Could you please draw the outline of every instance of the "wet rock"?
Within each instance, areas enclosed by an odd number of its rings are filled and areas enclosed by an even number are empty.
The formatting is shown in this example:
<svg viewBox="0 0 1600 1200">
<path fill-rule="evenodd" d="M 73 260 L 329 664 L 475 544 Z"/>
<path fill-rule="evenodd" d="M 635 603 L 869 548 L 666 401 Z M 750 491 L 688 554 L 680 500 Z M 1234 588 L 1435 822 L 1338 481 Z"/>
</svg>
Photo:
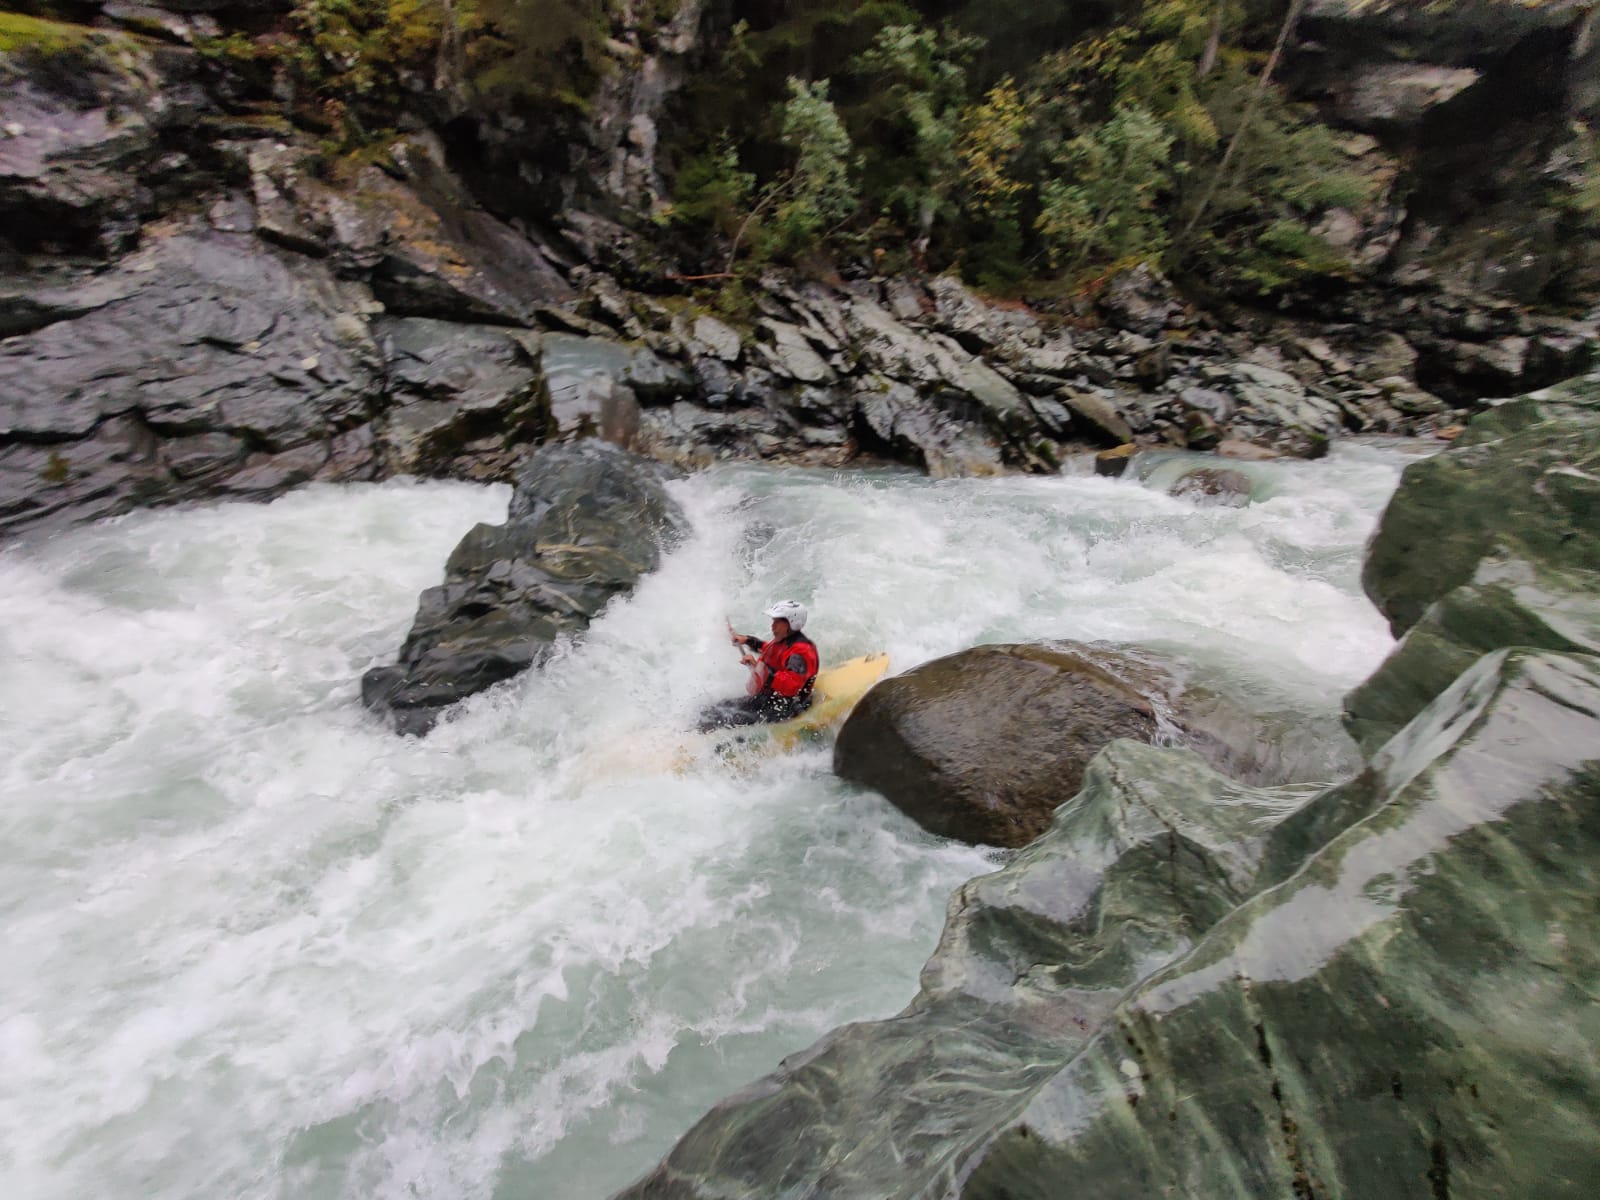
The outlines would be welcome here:
<svg viewBox="0 0 1600 1200">
<path fill-rule="evenodd" d="M 1589 568 L 1600 561 L 1600 528 L 1590 520 L 1596 510 L 1595 476 L 1587 469 L 1600 447 L 1600 382 L 1590 377 L 1498 406 L 1477 418 L 1450 450 L 1407 467 L 1400 487 L 1382 518 L 1363 570 L 1364 587 L 1398 636 L 1417 622 L 1429 604 L 1470 579 L 1484 559 L 1513 557 L 1556 568 Z M 1408 569 L 1424 549 L 1431 567 L 1426 573 Z"/>
<path fill-rule="evenodd" d="M 1175 497 L 1189 499 L 1197 503 L 1231 507 L 1243 507 L 1249 504 L 1251 497 L 1251 480 L 1242 471 L 1214 468 L 1199 468 L 1188 472 L 1181 476 L 1172 487 L 1171 494 Z"/>
<path fill-rule="evenodd" d="M 1234 399 L 1235 411 L 1227 429 L 1230 439 L 1251 441 L 1296 457 L 1317 457 L 1326 452 L 1329 439 L 1341 433 L 1342 421 L 1337 403 L 1307 390 L 1295 377 L 1284 371 L 1250 362 L 1236 362 L 1203 368 L 1202 372 L 1211 388 L 1228 393 Z"/>
<path fill-rule="evenodd" d="M 724 1101 L 683 1138 L 660 1167 L 618 1198 L 704 1200 L 722 1190 L 761 1196 L 785 1187 L 798 1195 L 883 1198 L 939 1195 L 950 1164 L 974 1141 L 977 1128 L 1010 1116 L 1090 1038 L 1126 986 L 1191 947 L 1195 934 L 1247 896 L 1268 831 L 1305 799 L 1303 792 L 1244 792 L 1190 754 L 1116 741 L 1091 764 L 1078 799 L 1058 810 L 1052 833 L 1020 852 L 1005 870 L 970 881 L 953 896 L 946 928 L 913 1004 L 893 1020 L 842 1027 L 784 1063 L 776 1073 Z M 1079 965 L 1075 975 L 1057 984 L 1062 962 Z M 1164 873 L 1162 887 L 1146 883 L 1151 872 Z"/>
<path fill-rule="evenodd" d="M 1270 448 L 1234 439 L 1224 439 L 1214 450 L 1219 457 L 1245 461 L 1270 461 L 1284 456 L 1280 453 Z"/>
<path fill-rule="evenodd" d="M 103 274 L 82 265 L 64 264 L 60 266 L 0 275 L 0 338 L 31 332 L 56 322 L 82 316 L 115 301 L 125 299 L 139 289 L 139 281 L 134 276 L 113 273 Z"/>
<path fill-rule="evenodd" d="M 322 180 L 311 168 L 311 152 L 295 145 L 263 144 L 250 149 L 249 161 L 259 234 L 300 253 L 335 256 L 342 270 L 367 276 L 377 296 L 392 313 L 466 322 L 531 323 L 544 306 L 573 300 L 575 291 L 538 246 L 479 208 L 443 163 L 443 149 L 435 137 L 417 134 L 391 144 L 389 170 L 364 166 L 351 183 L 337 187 Z"/>
<path fill-rule="evenodd" d="M 1095 475 L 1114 478 L 1122 476 L 1126 471 L 1132 457 L 1137 451 L 1137 446 L 1130 442 L 1114 448 L 1101 451 L 1096 454 L 1094 460 Z"/>
<path fill-rule="evenodd" d="M 953 390 L 969 400 L 979 421 L 991 431 L 1005 436 L 1025 434 L 1030 426 L 1030 412 L 1021 393 L 993 369 L 962 351 L 959 346 L 937 335 L 926 337 L 897 322 L 873 302 L 856 298 L 843 308 L 843 319 L 864 366 L 888 378 L 921 388 Z"/>
<path fill-rule="evenodd" d="M 1116 405 L 1104 397 L 1084 392 L 1067 392 L 1060 395 L 1061 401 L 1072 414 L 1076 431 L 1094 441 L 1120 446 L 1133 442 L 1133 430 Z"/>
<path fill-rule="evenodd" d="M 1403 1195 L 1449 1175 L 1451 1192 L 1518 1194 L 1551 1190 L 1581 1196 L 1592 1171 L 1584 1113 L 1598 1085 L 1593 1070 L 1571 1066 L 1595 1023 L 1580 986 L 1598 960 L 1584 866 L 1599 848 L 1590 815 L 1600 795 L 1594 766 L 1580 767 L 1581 748 L 1600 736 L 1600 674 L 1592 657 L 1492 657 L 1438 705 L 1424 726 L 1380 765 L 1370 818 L 1321 843 L 1305 860 L 1268 851 L 1269 876 L 1288 878 L 1213 926 L 1192 952 L 1137 986 L 1094 1039 L 981 1149 L 959 1194 L 972 1199 L 1068 1192 L 1123 1194 L 1144 1190 L 1207 1193 L 1228 1185 L 1252 1194 Z M 1201 1131 L 1229 1131 L 1215 1144 Z"/>
<path fill-rule="evenodd" d="M 388 407 L 381 424 L 386 460 L 393 473 L 485 479 L 508 479 L 529 446 L 553 432 L 550 405 L 538 359 L 536 338 L 521 339 L 512 331 L 490 326 L 470 326 L 418 318 L 384 318 L 375 323 L 374 331 L 383 346 L 388 366 Z"/>
<path fill-rule="evenodd" d="M 1107 284 L 1098 297 L 1098 304 L 1108 323 L 1118 329 L 1153 338 L 1165 329 L 1170 319 L 1182 309 L 1182 303 L 1166 278 L 1148 265 L 1142 265 L 1120 272 Z"/>
<path fill-rule="evenodd" d="M 0 242 L 20 251 L 57 250 L 111 254 L 134 244 L 140 222 L 158 211 L 158 193 L 182 185 L 192 166 L 185 156 L 170 156 L 165 138 L 211 108 L 194 83 L 192 58 L 133 36 L 14 15 L 11 20 L 22 26 L 0 60 Z M 29 53 L 29 27 L 52 44 L 48 51 Z"/>
<path fill-rule="evenodd" d="M 859 704 L 841 730 L 835 748 L 834 769 L 843 778 L 874 788 L 929 831 L 963 841 L 1021 847 L 1044 831 L 1056 807 L 1076 792 L 1087 761 L 1114 737 L 1150 738 L 1156 726 L 1150 699 L 1112 671 L 1128 667 L 1114 655 L 1088 654 L 1041 646 L 984 646 L 949 656 L 880 683 Z"/>
<path fill-rule="evenodd" d="M 939 407 L 913 387 L 878 376 L 866 378 L 854 395 L 867 448 L 881 451 L 889 457 L 918 464 L 936 479 L 997 474 L 1003 469 L 1003 451 L 997 440 L 988 432 Z"/>
<path fill-rule="evenodd" d="M 1403 640 L 1379 670 L 1346 699 L 1347 726 L 1364 746 L 1375 747 L 1406 723 L 1482 655 L 1510 645 L 1600 652 L 1600 475 L 1593 466 L 1600 451 L 1600 383 L 1592 377 L 1501 405 L 1475 419 L 1449 450 L 1408 467 L 1374 537 L 1363 573 L 1363 586 Z"/>
<path fill-rule="evenodd" d="M 325 265 L 270 248 L 253 237 L 201 229 L 154 238 L 102 277 L 83 281 L 82 300 L 73 301 L 71 284 L 54 304 L 64 318 L 0 342 L 0 443 L 48 445 L 71 465 L 66 481 L 46 481 L 34 502 L 18 495 L 0 530 L 16 532 L 36 520 L 87 519 L 210 493 L 221 478 L 213 469 L 196 470 L 190 441 L 170 457 L 158 452 L 161 441 L 219 434 L 269 456 L 328 439 L 369 420 L 383 390 L 383 361 L 366 323 L 370 293 L 333 277 Z M 18 448 L 13 484 L 20 489 L 39 455 Z M 127 449 L 129 431 L 138 431 L 134 441 L 147 449 Z M 98 433 L 109 422 L 115 427 L 103 440 Z"/>
<path fill-rule="evenodd" d="M 80 521 L 127 512 L 139 506 L 175 500 L 183 495 L 178 478 L 162 464 L 159 450 L 162 440 L 134 415 L 103 420 L 84 438 L 70 442 L 38 443 L 0 439 L 0 536 L 14 536 L 22 532 L 43 533 Z"/>
<path fill-rule="evenodd" d="M 1242 788 L 1183 752 L 1115 742 L 1090 764 L 1080 793 L 1057 811 L 1051 830 L 1003 869 L 960 889 L 916 1000 L 892 1020 L 843 1027 L 711 1111 L 623 1200 L 703 1200 L 736 1193 L 979 1200 L 1076 1195 L 1412 1195 L 1449 1174 L 1451 1193 L 1586 1195 L 1592 1164 L 1591 1104 L 1600 1083 L 1587 1049 L 1600 1029 L 1584 983 L 1600 966 L 1589 865 L 1600 851 L 1600 777 L 1588 747 L 1600 745 L 1600 662 L 1593 657 L 1525 653 L 1487 657 L 1354 783 L 1326 791 Z"/>
<path fill-rule="evenodd" d="M 625 387 L 642 402 L 650 404 L 668 403 L 693 391 L 693 378 L 681 367 L 665 360 L 645 345 L 597 337 L 582 337 L 552 332 L 537 339 L 556 417 L 567 427 L 569 406 L 585 395 L 597 379 Z"/>
<path fill-rule="evenodd" d="M 639 446 L 653 458 L 683 468 L 698 468 L 727 459 L 755 460 L 781 457 L 804 465 L 840 466 L 850 457 L 849 449 L 843 442 L 820 452 L 795 447 L 800 427 L 784 413 L 776 396 L 770 404 L 729 409 L 710 409 L 685 400 L 665 407 L 651 407 L 642 412 Z"/>
<path fill-rule="evenodd" d="M 580 634 L 613 597 L 627 592 L 658 563 L 662 550 L 687 529 L 683 513 L 662 487 L 659 468 L 606 442 L 590 440 L 539 448 L 520 471 L 505 524 L 476 526 L 458 545 L 446 565 L 444 583 L 423 593 L 414 623 L 394 666 L 374 668 L 362 678 L 362 702 L 390 719 L 401 733 L 422 734 L 430 730 L 447 707 L 542 662 L 559 637 Z"/>
<path fill-rule="evenodd" d="M 219 479 L 218 488 L 223 494 L 254 499 L 268 499 L 319 477 L 328 461 L 331 451 L 325 443 L 296 446 L 280 453 L 260 452 L 249 456 L 238 470 Z"/>
</svg>

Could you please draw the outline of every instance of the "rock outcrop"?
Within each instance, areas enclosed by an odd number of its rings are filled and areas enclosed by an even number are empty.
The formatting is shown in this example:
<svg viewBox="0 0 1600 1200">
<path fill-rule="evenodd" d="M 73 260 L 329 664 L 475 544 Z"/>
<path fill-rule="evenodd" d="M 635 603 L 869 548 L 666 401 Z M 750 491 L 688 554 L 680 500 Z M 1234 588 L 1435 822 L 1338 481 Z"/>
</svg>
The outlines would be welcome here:
<svg viewBox="0 0 1600 1200">
<path fill-rule="evenodd" d="M 1471 0 L 1444 11 L 1416 0 L 1363 3 L 1358 0 L 1312 0 L 1304 8 L 1286 72 L 1296 93 L 1315 100 L 1341 125 L 1363 131 L 1376 139 L 1363 158 L 1392 161 L 1400 186 L 1385 187 L 1375 213 L 1342 213 L 1358 242 L 1378 234 L 1386 245 L 1363 269 L 1376 280 L 1522 302 L 1589 295 L 1600 278 L 1600 259 L 1590 238 L 1545 203 L 1550 193 L 1572 185 L 1586 132 L 1598 114 L 1594 10 L 1572 0 Z M 1506 394 L 1553 382 L 1530 380 Z"/>
<path fill-rule="evenodd" d="M 1600 380 L 1592 377 L 1502 404 L 1474 420 L 1450 450 L 1408 467 L 1375 535 L 1363 572 L 1364 587 L 1402 640 L 1382 667 L 1345 701 L 1349 727 L 1360 742 L 1373 748 L 1408 721 L 1482 654 L 1511 645 L 1600 652 Z"/>
<path fill-rule="evenodd" d="M 115 514 L 136 505 L 218 494 L 270 494 L 300 480 L 373 477 L 377 467 L 366 427 L 385 364 L 369 324 L 370 296 L 312 260 L 268 246 L 247 234 L 197 229 L 154 239 L 107 271 L 60 272 L 48 291 L 31 293 L 35 312 L 26 329 L 0 341 L 0 523 L 10 528 Z"/>
<path fill-rule="evenodd" d="M 671 463 L 696 466 L 728 457 L 822 465 L 891 458 L 942 476 L 1057 470 L 1069 459 L 1118 446 L 1314 456 L 1344 432 L 1425 432 L 1456 424 L 1485 398 L 1516 394 L 1588 368 L 1596 345 L 1593 319 L 1531 314 L 1494 283 L 1522 253 L 1546 282 L 1583 258 L 1555 232 L 1530 250 L 1525 238 L 1462 258 L 1464 223 L 1416 213 L 1340 214 L 1367 284 L 1318 298 L 1315 315 L 1198 312 L 1157 270 L 1137 266 L 1049 313 L 985 300 L 952 278 L 881 278 L 855 266 L 825 284 L 774 271 L 740 283 L 736 304 L 684 280 L 638 219 L 661 198 L 654 123 L 716 24 L 703 3 L 680 5 L 663 24 L 646 5 L 623 5 L 603 54 L 632 69 L 601 78 L 588 137 L 560 124 L 535 133 L 515 113 L 474 109 L 454 86 L 423 89 L 402 133 L 350 156 L 331 155 L 309 116 L 222 34 L 285 10 L 278 0 L 99 12 L 100 27 L 13 16 L 0 67 L 0 537 L 203 496 L 269 497 L 308 479 L 361 480 L 405 472 L 507 481 L 533 444 L 589 431 Z M 1459 16 L 1417 18 L 1416 5 L 1312 5 L 1284 78 L 1374 132 L 1352 136 L 1351 155 L 1375 161 L 1389 197 L 1400 176 L 1399 143 L 1464 145 L 1457 133 L 1556 58 L 1563 64 L 1494 135 L 1516 142 L 1512 176 L 1529 153 L 1552 171 L 1571 115 L 1598 101 L 1582 85 L 1593 58 L 1577 7 L 1478 2 L 1491 37 L 1462 40 Z M 572 156 L 541 157 L 561 130 L 573 135 Z"/>
<path fill-rule="evenodd" d="M 450 555 L 442 584 L 423 593 L 416 618 L 394 666 L 373 668 L 362 679 L 362 697 L 367 706 L 387 716 L 401 733 L 426 734 L 450 705 L 518 674 L 546 658 L 560 638 L 578 635 L 613 598 L 630 590 L 642 575 L 656 567 L 662 550 L 686 530 L 682 512 L 664 490 L 658 467 L 605 442 L 592 439 L 543 447 L 521 468 L 505 524 L 475 526 Z"/>
</svg>

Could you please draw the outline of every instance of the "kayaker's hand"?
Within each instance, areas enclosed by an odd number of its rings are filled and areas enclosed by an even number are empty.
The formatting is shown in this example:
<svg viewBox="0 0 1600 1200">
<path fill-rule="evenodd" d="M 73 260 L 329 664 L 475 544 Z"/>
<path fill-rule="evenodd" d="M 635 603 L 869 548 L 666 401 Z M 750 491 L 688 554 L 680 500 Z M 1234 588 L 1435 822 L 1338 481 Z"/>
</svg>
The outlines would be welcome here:
<svg viewBox="0 0 1600 1200">
<path fill-rule="evenodd" d="M 746 650 L 741 656 L 741 661 L 744 665 L 754 667 L 758 661 L 757 657 Z"/>
</svg>

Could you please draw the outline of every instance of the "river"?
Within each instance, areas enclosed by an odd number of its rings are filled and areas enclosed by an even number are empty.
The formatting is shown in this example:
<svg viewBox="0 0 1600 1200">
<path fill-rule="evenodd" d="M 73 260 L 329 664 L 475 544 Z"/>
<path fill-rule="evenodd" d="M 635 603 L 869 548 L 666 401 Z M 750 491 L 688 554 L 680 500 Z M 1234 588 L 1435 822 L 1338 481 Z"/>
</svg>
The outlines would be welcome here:
<svg viewBox="0 0 1600 1200">
<path fill-rule="evenodd" d="M 1250 464 L 1256 502 L 1243 509 L 1200 507 L 1161 491 L 1180 463 L 1156 461 L 1145 483 L 1074 476 L 933 482 L 916 475 L 720 467 L 670 485 L 694 524 L 690 539 L 543 671 L 476 698 L 424 740 L 403 740 L 382 729 L 357 701 L 361 672 L 393 658 L 424 588 L 471 523 L 503 519 L 509 489 L 437 482 L 311 487 L 271 503 L 139 514 L 0 552 L 0 904 L 7 938 L 0 978 L 0 1172 L 16 1200 L 420 1197 L 429 1200 L 599 1200 L 648 1169 L 707 1107 L 839 1023 L 890 1015 L 911 999 L 953 888 L 1001 859 L 926 835 L 878 798 L 834 779 L 825 747 L 734 769 L 712 754 L 675 752 L 694 710 L 743 681 L 723 620 L 758 633 L 770 599 L 804 599 L 825 661 L 887 649 L 897 670 L 979 642 L 1065 637 L 1132 644 L 1177 657 L 1192 675 L 1228 686 L 1290 726 L 1321 728 L 1393 643 L 1357 584 L 1362 547 L 1408 456 L 1396 447 L 1346 444 L 1323 462 Z"/>
</svg>

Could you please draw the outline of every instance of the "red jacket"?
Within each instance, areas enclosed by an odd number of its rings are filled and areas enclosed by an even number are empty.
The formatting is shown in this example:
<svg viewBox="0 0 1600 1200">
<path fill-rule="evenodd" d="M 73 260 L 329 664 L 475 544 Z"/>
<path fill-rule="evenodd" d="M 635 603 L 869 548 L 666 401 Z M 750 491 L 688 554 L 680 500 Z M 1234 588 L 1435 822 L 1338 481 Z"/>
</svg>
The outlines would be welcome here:
<svg viewBox="0 0 1600 1200">
<path fill-rule="evenodd" d="M 770 691 L 784 698 L 809 695 L 814 680 L 819 670 L 819 657 L 814 643 L 802 633 L 791 633 L 787 638 L 759 644 L 759 660 L 764 670 L 765 680 L 761 691 Z M 754 647 L 758 641 L 752 638 L 747 640 Z"/>
</svg>

